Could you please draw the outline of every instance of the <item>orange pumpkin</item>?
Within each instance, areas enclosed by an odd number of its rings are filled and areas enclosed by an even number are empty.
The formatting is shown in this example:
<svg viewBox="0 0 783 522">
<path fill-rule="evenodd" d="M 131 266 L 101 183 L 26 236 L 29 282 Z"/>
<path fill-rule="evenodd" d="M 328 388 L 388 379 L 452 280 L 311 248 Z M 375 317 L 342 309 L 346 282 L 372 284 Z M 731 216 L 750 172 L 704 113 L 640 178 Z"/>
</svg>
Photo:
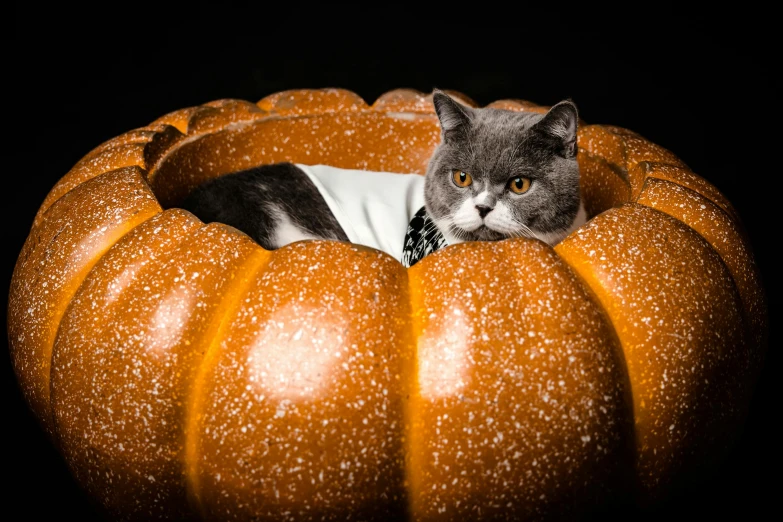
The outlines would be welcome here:
<svg viewBox="0 0 783 522">
<path fill-rule="evenodd" d="M 623 128 L 582 124 L 578 138 L 583 193 L 591 220 L 554 248 L 531 238 L 455 245 L 434 253 L 408 270 L 383 252 L 341 242 L 305 241 L 268 253 L 234 228 L 204 223 L 175 206 L 202 180 L 263 163 L 287 161 L 361 169 L 422 173 L 440 135 L 429 97 L 406 89 L 386 93 L 371 106 L 349 91 L 329 89 L 279 92 L 256 103 L 222 100 L 168 114 L 146 127 L 128 132 L 93 149 L 54 187 L 42 205 L 14 271 L 9 301 L 9 335 L 13 364 L 26 399 L 81 484 L 118 518 L 306 519 L 323 517 L 373 519 L 453 520 L 577 515 L 627 486 L 642 500 L 658 499 L 675 482 L 718 458 L 739 431 L 767 340 L 766 308 L 751 250 L 735 210 L 722 194 L 668 151 Z M 490 106 L 518 110 L 547 110 L 524 101 L 502 100 Z"/>
</svg>

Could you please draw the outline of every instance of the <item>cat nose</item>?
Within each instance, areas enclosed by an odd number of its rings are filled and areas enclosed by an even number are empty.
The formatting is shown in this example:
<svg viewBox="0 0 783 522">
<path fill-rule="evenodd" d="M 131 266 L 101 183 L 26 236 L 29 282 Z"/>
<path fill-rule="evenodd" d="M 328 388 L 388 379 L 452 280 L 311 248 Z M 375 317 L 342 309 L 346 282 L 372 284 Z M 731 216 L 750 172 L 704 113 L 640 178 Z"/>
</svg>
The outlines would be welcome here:
<svg viewBox="0 0 783 522">
<path fill-rule="evenodd" d="M 484 205 L 476 205 L 475 207 L 477 210 L 479 214 L 482 219 L 491 211 L 493 210 L 493 207 L 491 207 Z"/>
</svg>

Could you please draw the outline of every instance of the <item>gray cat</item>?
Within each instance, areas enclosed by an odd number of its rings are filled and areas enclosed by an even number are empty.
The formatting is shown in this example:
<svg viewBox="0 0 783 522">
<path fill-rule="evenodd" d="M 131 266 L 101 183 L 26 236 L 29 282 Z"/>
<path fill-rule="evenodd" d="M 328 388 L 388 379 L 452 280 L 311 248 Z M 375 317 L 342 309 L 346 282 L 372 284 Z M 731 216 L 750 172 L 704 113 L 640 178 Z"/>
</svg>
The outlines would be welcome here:
<svg viewBox="0 0 783 522">
<path fill-rule="evenodd" d="M 554 245 L 586 221 L 586 215 L 580 198 L 579 169 L 576 159 L 577 108 L 569 99 L 554 105 L 545 115 L 488 108 L 475 109 L 463 105 L 436 89 L 432 100 L 441 125 L 442 140 L 430 159 L 425 176 L 368 172 L 286 163 L 261 166 L 213 179 L 194 189 L 182 206 L 205 222 L 218 221 L 240 229 L 269 251 L 301 239 L 324 239 L 356 242 L 383 250 L 399 259 L 406 267 L 446 245 L 467 241 L 499 240 L 516 237 L 531 237 Z"/>
</svg>

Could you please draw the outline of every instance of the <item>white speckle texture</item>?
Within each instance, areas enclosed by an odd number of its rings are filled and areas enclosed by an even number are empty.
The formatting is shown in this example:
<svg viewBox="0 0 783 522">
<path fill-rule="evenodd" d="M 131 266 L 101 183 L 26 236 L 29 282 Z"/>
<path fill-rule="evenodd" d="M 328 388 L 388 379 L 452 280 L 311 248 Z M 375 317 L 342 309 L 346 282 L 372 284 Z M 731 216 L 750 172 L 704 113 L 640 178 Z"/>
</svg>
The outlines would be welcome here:
<svg viewBox="0 0 783 522">
<path fill-rule="evenodd" d="M 612 126 L 581 125 L 578 138 L 582 191 L 589 221 L 554 249 L 529 239 L 454 245 L 433 254 L 408 271 L 379 251 L 336 242 L 306 241 L 269 253 L 230 227 L 203 224 L 175 206 L 200 181 L 263 163 L 287 161 L 378 171 L 423 173 L 441 132 L 428 95 L 403 89 L 386 93 L 370 107 L 355 94 L 338 89 L 279 92 L 256 103 L 224 99 L 167 114 L 146 127 L 123 134 L 90 151 L 47 195 L 14 271 L 9 298 L 8 330 L 14 370 L 34 413 L 57 442 L 79 483 L 117 519 L 183 519 L 199 515 L 218 520 L 519 520 L 578 516 L 581 508 L 628 484 L 653 495 L 720 453 L 739 426 L 758 365 L 767 323 L 757 270 L 734 208 L 717 189 L 691 171 L 673 154 L 630 131 Z M 540 112 L 547 108 L 505 99 L 492 107 Z"/>
<path fill-rule="evenodd" d="M 512 519 L 567 513 L 569 502 L 586 473 L 605 472 L 601 480 L 594 475 L 592 494 L 599 498 L 609 486 L 612 472 L 623 466 L 621 443 L 630 431 L 632 422 L 625 409 L 628 391 L 623 386 L 623 367 L 610 325 L 569 268 L 546 246 L 535 240 L 519 239 L 497 243 L 474 243 L 451 246 L 424 259 L 410 270 L 415 332 L 419 332 L 419 379 L 421 387 L 412 404 L 411 477 L 414 511 L 426 518 L 445 508 L 453 521 L 496 517 Z M 456 266 L 468 276 L 454 276 Z"/>
<path fill-rule="evenodd" d="M 741 406 L 748 396 L 751 355 L 747 352 L 740 300 L 731 275 L 717 253 L 693 230 L 664 213 L 637 204 L 628 204 L 600 215 L 555 248 L 577 270 L 598 297 L 612 321 L 622 344 L 634 399 L 639 475 L 646 489 L 654 491 L 673 475 L 725 450 L 742 413 Z M 592 250 L 597 251 L 595 256 L 585 255 Z"/>
</svg>

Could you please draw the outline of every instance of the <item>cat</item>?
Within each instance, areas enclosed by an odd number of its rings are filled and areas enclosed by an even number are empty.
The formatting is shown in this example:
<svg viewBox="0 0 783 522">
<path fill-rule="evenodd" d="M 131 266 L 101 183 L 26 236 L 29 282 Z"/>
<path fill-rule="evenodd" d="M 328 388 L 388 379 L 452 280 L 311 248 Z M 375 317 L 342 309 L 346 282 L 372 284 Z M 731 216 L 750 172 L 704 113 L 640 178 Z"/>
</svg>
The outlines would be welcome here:
<svg viewBox="0 0 783 522">
<path fill-rule="evenodd" d="M 444 246 L 467 241 L 492 241 L 525 236 L 554 245 L 587 220 L 580 195 L 579 170 L 576 158 L 577 107 L 571 100 L 564 100 L 551 107 L 546 114 L 467 107 L 436 88 L 431 99 L 441 126 L 441 140 L 430 158 L 425 175 L 359 171 L 328 166 L 285 163 L 265 165 L 211 179 L 192 190 L 182 206 L 205 222 L 219 221 L 241 230 L 269 251 L 298 240 L 323 239 L 359 243 L 388 252 L 407 267 Z"/>
</svg>

